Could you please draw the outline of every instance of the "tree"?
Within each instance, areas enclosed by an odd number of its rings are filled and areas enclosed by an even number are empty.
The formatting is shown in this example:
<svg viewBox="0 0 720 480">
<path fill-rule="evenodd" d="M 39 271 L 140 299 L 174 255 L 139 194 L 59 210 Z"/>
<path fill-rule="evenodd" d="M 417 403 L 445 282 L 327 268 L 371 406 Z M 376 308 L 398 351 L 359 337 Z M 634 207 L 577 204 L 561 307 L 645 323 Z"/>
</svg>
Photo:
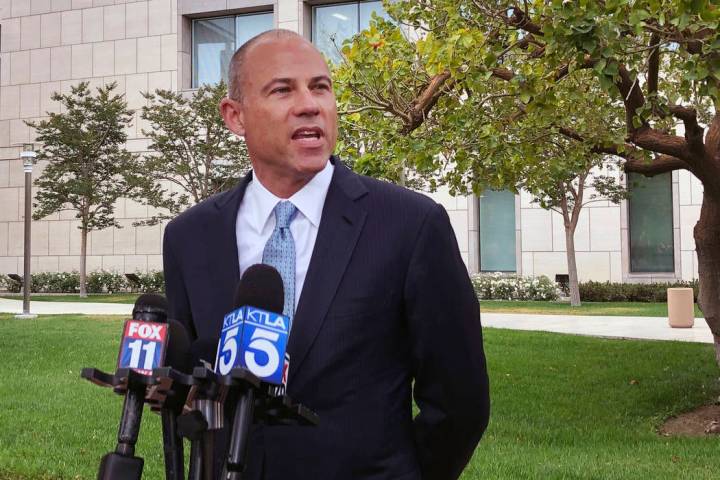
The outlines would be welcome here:
<svg viewBox="0 0 720 480">
<path fill-rule="evenodd" d="M 389 3 L 385 8 L 418 39 L 414 42 L 397 27 L 378 19 L 343 50 L 348 62 L 340 68 L 340 98 L 348 112 L 343 127 L 373 137 L 381 151 L 364 152 L 357 161 L 359 167 L 384 173 L 403 161 L 421 172 L 436 170 L 456 191 L 479 190 L 481 185 L 506 187 L 521 177 L 523 161 L 540 156 L 550 142 L 562 139 L 574 148 L 618 158 L 626 172 L 635 172 L 650 176 L 680 169 L 691 171 L 704 185 L 700 218 L 694 230 L 700 283 L 699 304 L 714 336 L 716 359 L 720 364 L 720 116 L 718 109 L 720 86 L 720 9 L 710 2 L 675 0 L 489 1 L 420 0 Z"/>
<path fill-rule="evenodd" d="M 218 108 L 221 99 L 227 95 L 225 82 L 213 86 L 203 85 L 189 99 L 182 93 L 156 89 L 155 93 L 143 93 L 150 103 L 142 109 L 142 118 L 150 123 L 151 129 L 142 131 L 152 142 L 149 146 L 150 153 L 144 157 L 146 171 L 152 172 L 156 180 L 166 182 L 156 186 L 160 196 L 152 205 L 166 208 L 170 214 L 159 214 L 142 223 L 155 223 L 164 218 L 170 218 L 183 209 L 227 188 L 249 169 L 249 159 L 244 141 L 240 140 L 225 127 Z M 174 185 L 180 191 L 172 191 L 167 184 Z"/>
<path fill-rule="evenodd" d="M 121 228 L 114 215 L 116 201 L 121 198 L 144 198 L 153 195 L 146 191 L 151 187 L 138 159 L 124 148 L 127 137 L 125 130 L 132 120 L 133 112 L 129 110 L 123 96 L 114 94 L 115 83 L 99 87 L 94 95 L 86 82 L 71 87 L 70 94 L 53 93 L 51 99 L 62 104 L 63 113 L 50 113 L 49 119 L 38 122 L 27 122 L 27 125 L 35 129 L 37 140 L 42 143 L 38 153 L 38 160 L 47 160 L 48 164 L 34 184 L 40 188 L 36 195 L 34 220 L 64 210 L 75 211 L 81 233 L 80 270 L 80 297 L 86 297 L 86 261 L 88 232 L 112 227 Z"/>
</svg>

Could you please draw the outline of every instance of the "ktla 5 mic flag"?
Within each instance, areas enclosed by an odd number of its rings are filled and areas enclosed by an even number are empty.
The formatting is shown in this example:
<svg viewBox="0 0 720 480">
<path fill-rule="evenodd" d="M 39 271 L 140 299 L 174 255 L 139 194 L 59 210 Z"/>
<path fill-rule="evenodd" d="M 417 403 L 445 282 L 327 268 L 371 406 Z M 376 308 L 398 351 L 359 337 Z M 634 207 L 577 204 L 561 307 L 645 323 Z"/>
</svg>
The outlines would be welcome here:
<svg viewBox="0 0 720 480">
<path fill-rule="evenodd" d="M 165 354 L 168 336 L 168 324 L 133 320 L 126 320 L 124 327 L 118 359 L 118 368 L 129 368 L 145 375 L 151 375 L 154 368 L 161 367 Z"/>
<path fill-rule="evenodd" d="M 246 306 L 235 310 L 224 317 L 223 326 L 219 343 L 215 365 L 215 372 L 221 375 L 226 375 L 235 367 L 242 367 L 246 368 L 260 379 L 270 383 L 281 384 L 283 379 L 285 355 L 289 331 L 289 320 L 286 316 L 252 307 Z"/>
</svg>

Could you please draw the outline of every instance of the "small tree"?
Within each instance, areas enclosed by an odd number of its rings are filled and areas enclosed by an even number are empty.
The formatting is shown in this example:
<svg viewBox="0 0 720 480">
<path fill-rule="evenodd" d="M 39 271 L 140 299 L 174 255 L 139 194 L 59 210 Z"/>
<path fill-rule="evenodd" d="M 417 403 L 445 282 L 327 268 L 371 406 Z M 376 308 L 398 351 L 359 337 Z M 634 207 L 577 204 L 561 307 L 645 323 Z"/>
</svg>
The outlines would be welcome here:
<svg viewBox="0 0 720 480">
<path fill-rule="evenodd" d="M 129 110 L 123 96 L 114 94 L 115 83 L 98 88 L 95 95 L 89 88 L 87 82 L 81 82 L 67 94 L 52 93 L 52 100 L 62 103 L 64 113 L 50 113 L 50 119 L 26 123 L 36 131 L 38 141 L 43 143 L 38 152 L 38 159 L 49 161 L 42 174 L 34 183 L 39 189 L 36 196 L 34 220 L 64 210 L 75 211 L 80 222 L 81 238 L 80 267 L 80 297 L 86 297 L 86 271 L 87 237 L 90 231 L 114 227 L 121 228 L 114 216 L 116 201 L 120 198 L 144 198 L 151 196 L 144 193 L 151 186 L 136 157 L 124 148 L 127 137 L 125 130 L 132 120 L 133 111 Z"/>
<path fill-rule="evenodd" d="M 189 99 L 181 93 L 157 89 L 154 94 L 148 92 L 143 94 L 150 104 L 142 109 L 142 118 L 150 123 L 152 129 L 142 131 L 152 142 L 149 146 L 150 152 L 144 158 L 145 167 L 157 181 L 165 181 L 166 185 L 160 184 L 156 185 L 158 197 L 153 197 L 151 204 L 168 209 L 171 216 L 185 208 L 229 187 L 249 169 L 249 159 L 244 141 L 238 138 L 225 127 L 217 105 L 227 93 L 226 83 L 222 82 L 213 86 L 202 85 Z M 141 223 L 151 224 L 169 216 L 165 214 L 159 214 Z M 166 183 L 174 184 L 180 191 L 170 191 Z"/>
</svg>

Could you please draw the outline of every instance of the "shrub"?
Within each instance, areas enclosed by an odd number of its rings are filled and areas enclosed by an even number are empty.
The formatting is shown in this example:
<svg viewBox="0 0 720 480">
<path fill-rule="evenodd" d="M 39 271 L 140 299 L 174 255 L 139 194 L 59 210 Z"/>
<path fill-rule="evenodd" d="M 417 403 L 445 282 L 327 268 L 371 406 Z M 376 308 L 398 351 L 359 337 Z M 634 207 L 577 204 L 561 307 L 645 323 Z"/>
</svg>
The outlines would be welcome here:
<svg viewBox="0 0 720 480">
<path fill-rule="evenodd" d="M 36 293 L 75 293 L 79 291 L 79 273 L 75 271 L 71 272 L 44 272 L 36 273 L 31 275 L 31 292 Z"/>
<path fill-rule="evenodd" d="M 137 272 L 136 274 L 139 279 L 140 286 L 139 290 L 144 293 L 163 293 L 165 288 L 164 275 L 162 271 L 149 271 L 151 272 L 143 273 Z"/>
<path fill-rule="evenodd" d="M 478 299 L 487 300 L 556 300 L 560 297 L 557 285 L 546 276 L 534 277 L 523 277 L 515 275 L 508 275 L 500 273 L 495 273 L 491 274 L 475 274 L 470 277 Z"/>
<path fill-rule="evenodd" d="M 117 293 L 127 288 L 127 283 L 123 274 L 115 272 L 103 270 L 98 270 L 90 273 L 87 278 L 87 289 L 88 293 Z"/>
<path fill-rule="evenodd" d="M 676 287 L 693 288 L 694 296 L 694 300 L 697 301 L 699 284 L 697 280 L 688 282 L 684 281 L 669 283 L 632 283 L 588 282 L 584 282 L 579 285 L 581 298 L 583 301 L 602 302 L 621 302 L 625 301 L 636 302 L 667 302 L 667 288 Z"/>
</svg>

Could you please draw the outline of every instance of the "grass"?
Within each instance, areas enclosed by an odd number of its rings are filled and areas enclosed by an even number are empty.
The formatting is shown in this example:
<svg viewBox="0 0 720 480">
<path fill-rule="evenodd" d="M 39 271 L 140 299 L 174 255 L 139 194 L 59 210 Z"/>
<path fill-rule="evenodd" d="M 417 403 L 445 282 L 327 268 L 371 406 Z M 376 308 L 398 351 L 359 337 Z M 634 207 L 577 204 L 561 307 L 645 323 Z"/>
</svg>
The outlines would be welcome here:
<svg viewBox="0 0 720 480">
<path fill-rule="evenodd" d="M 89 294 L 87 298 L 82 298 L 77 294 L 65 294 L 53 295 L 31 294 L 31 301 L 61 302 L 104 303 L 134 304 L 140 293 L 119 293 L 117 294 Z M 19 300 L 23 298 L 21 294 L 10 295 L 4 294 L 0 298 Z"/>
<path fill-rule="evenodd" d="M 667 317 L 667 303 L 616 302 L 583 302 L 580 307 L 575 308 L 564 302 L 536 301 L 508 301 L 482 300 L 481 305 L 482 312 L 572 315 L 641 316 Z M 76 294 L 61 294 L 51 295 L 35 294 L 31 296 L 31 301 L 113 303 L 134 304 L 140 293 L 120 293 L 118 294 L 91 294 L 86 298 L 81 298 Z M 21 300 L 23 296 L 3 294 L 0 298 L 5 298 Z M 702 313 L 695 304 L 695 318 L 703 318 Z"/>
<path fill-rule="evenodd" d="M 492 418 L 488 429 L 462 479 L 580 479 L 717 478 L 717 438 L 664 438 L 654 432 L 663 418 L 712 401 L 720 392 L 711 345 L 674 342 L 615 340 L 534 332 L 485 329 L 485 342 L 492 389 Z M 101 456 L 114 447 L 122 398 L 78 378 L 81 367 L 93 366 L 110 371 L 114 365 L 121 325 L 120 317 L 42 316 L 35 320 L 17 320 L 6 314 L 0 316 L 0 349 L 5 367 L 0 385 L 0 480 L 93 479 Z M 146 410 L 137 451 L 145 460 L 144 478 L 163 478 L 159 417 Z"/>
<path fill-rule="evenodd" d="M 574 315 L 630 316 L 668 317 L 667 303 L 621 302 L 582 302 L 581 307 L 571 307 L 569 303 L 544 301 L 506 301 L 484 300 L 480 302 L 482 312 L 541 314 Z M 695 318 L 703 318 L 703 314 L 695 303 Z"/>
</svg>

